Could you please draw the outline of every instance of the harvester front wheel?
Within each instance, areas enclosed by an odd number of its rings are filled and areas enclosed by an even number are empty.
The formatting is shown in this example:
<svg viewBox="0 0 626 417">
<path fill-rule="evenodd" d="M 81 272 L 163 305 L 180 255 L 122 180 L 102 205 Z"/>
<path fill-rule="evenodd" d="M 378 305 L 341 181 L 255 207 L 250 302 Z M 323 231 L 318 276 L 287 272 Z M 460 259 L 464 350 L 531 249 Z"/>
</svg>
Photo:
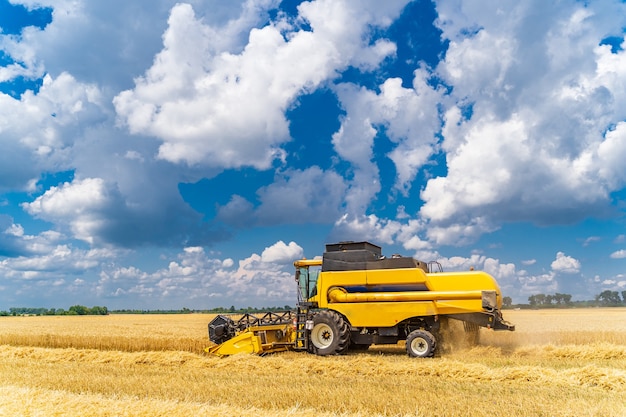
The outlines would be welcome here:
<svg viewBox="0 0 626 417">
<path fill-rule="evenodd" d="M 337 354 L 341 354 L 349 347 L 350 337 L 349 327 L 345 320 L 337 313 L 332 311 L 324 310 L 317 313 L 313 318 L 314 325 L 310 333 L 310 340 L 315 349 L 315 353 L 322 356 Z"/>
<path fill-rule="evenodd" d="M 425 330 L 414 330 L 407 336 L 406 343 L 406 348 L 407 352 L 410 357 L 424 358 L 429 357 L 433 357 L 436 349 L 436 339 L 431 333 Z"/>
</svg>

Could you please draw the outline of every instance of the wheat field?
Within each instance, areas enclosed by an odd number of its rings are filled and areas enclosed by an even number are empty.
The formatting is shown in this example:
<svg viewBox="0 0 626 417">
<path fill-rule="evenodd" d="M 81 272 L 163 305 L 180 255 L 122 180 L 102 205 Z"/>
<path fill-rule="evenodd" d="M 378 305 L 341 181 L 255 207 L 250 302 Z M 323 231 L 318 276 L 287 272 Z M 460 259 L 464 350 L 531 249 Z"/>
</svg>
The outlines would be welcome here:
<svg viewBox="0 0 626 417">
<path fill-rule="evenodd" d="M 626 308 L 564 310 L 505 311 L 505 318 L 518 326 L 515 332 L 493 332 L 482 328 L 479 345 L 471 347 L 455 340 L 456 330 L 452 332 L 441 354 L 432 359 L 409 359 L 402 346 L 373 346 L 368 351 L 332 357 L 320 357 L 302 353 L 288 352 L 265 356 L 238 355 L 222 358 L 205 355 L 202 349 L 209 343 L 206 330 L 211 315 L 134 315 L 39 317 L 0 317 L 0 416 L 314 416 L 626 416 Z"/>
</svg>

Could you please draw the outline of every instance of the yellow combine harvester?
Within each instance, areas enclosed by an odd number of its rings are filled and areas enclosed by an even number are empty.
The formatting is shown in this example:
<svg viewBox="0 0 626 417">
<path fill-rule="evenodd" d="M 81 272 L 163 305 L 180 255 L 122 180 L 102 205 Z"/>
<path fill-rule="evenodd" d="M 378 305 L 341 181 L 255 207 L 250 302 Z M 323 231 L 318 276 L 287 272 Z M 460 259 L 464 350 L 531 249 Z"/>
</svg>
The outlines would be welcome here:
<svg viewBox="0 0 626 417">
<path fill-rule="evenodd" d="M 429 271 L 429 265 L 410 257 L 394 255 L 389 258 L 382 256 L 380 247 L 368 242 L 342 242 L 328 245 L 321 259 L 295 261 L 295 278 L 299 288 L 297 312 L 267 313 L 261 317 L 245 315 L 237 320 L 224 315 L 217 316 L 209 325 L 209 338 L 216 345 L 206 350 L 221 356 L 244 352 L 261 354 L 285 350 L 300 350 L 322 355 L 343 354 L 349 349 L 364 350 L 373 344 L 394 344 L 405 339 L 407 354 L 413 357 L 433 357 L 442 330 L 450 319 L 462 321 L 466 332 L 477 337 L 479 326 L 495 330 L 514 330 L 514 326 L 504 320 L 501 313 L 502 295 L 496 280 L 484 271 L 453 272 Z"/>
</svg>

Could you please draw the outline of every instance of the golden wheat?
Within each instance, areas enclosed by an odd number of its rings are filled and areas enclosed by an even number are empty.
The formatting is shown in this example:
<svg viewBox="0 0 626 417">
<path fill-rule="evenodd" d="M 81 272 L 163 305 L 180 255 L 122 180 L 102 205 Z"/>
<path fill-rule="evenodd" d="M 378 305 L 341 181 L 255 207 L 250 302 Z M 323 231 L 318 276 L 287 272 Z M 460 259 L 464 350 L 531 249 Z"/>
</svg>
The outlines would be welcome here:
<svg viewBox="0 0 626 417">
<path fill-rule="evenodd" d="M 206 329 L 210 316 L 196 315 L 162 316 L 54 317 L 0 317 L 0 416 L 26 415 L 31 416 L 187 416 L 192 415 L 237 416 L 251 415 L 320 416 L 626 416 L 626 308 L 576 310 L 506 311 L 505 317 L 518 326 L 515 333 L 481 330 L 481 344 L 472 348 L 454 344 L 433 360 L 409 359 L 401 346 L 375 346 L 364 352 L 335 357 L 325 357 L 289 352 L 262 357 L 246 355 L 219 358 L 202 354 L 199 346 L 208 343 Z M 142 342 L 130 343 L 134 337 Z"/>
<path fill-rule="evenodd" d="M 57 348 L 71 347 L 76 348 L 129 351 L 149 351 L 180 350 L 200 353 L 207 344 L 207 325 L 213 315 L 120 315 L 98 316 L 52 316 L 0 317 L 0 344 L 7 344 L 17 346 L 33 346 Z"/>
</svg>

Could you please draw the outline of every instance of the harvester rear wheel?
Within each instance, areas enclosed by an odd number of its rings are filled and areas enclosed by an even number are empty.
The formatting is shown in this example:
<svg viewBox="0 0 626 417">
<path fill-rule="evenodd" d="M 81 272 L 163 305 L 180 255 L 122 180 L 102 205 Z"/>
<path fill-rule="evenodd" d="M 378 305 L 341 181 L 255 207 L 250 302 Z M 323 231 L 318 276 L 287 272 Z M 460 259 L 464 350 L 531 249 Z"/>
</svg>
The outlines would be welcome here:
<svg viewBox="0 0 626 417">
<path fill-rule="evenodd" d="M 327 310 L 324 310 L 317 313 L 313 318 L 314 325 L 310 333 L 310 340 L 315 349 L 316 354 L 323 356 L 343 353 L 348 348 L 350 340 L 350 334 L 348 325 L 341 315 L 335 312 Z"/>
<path fill-rule="evenodd" d="M 412 331 L 407 337 L 406 342 L 406 348 L 407 352 L 410 357 L 418 357 L 420 358 L 433 357 L 436 349 L 436 338 L 429 332 L 421 329 Z"/>
</svg>

